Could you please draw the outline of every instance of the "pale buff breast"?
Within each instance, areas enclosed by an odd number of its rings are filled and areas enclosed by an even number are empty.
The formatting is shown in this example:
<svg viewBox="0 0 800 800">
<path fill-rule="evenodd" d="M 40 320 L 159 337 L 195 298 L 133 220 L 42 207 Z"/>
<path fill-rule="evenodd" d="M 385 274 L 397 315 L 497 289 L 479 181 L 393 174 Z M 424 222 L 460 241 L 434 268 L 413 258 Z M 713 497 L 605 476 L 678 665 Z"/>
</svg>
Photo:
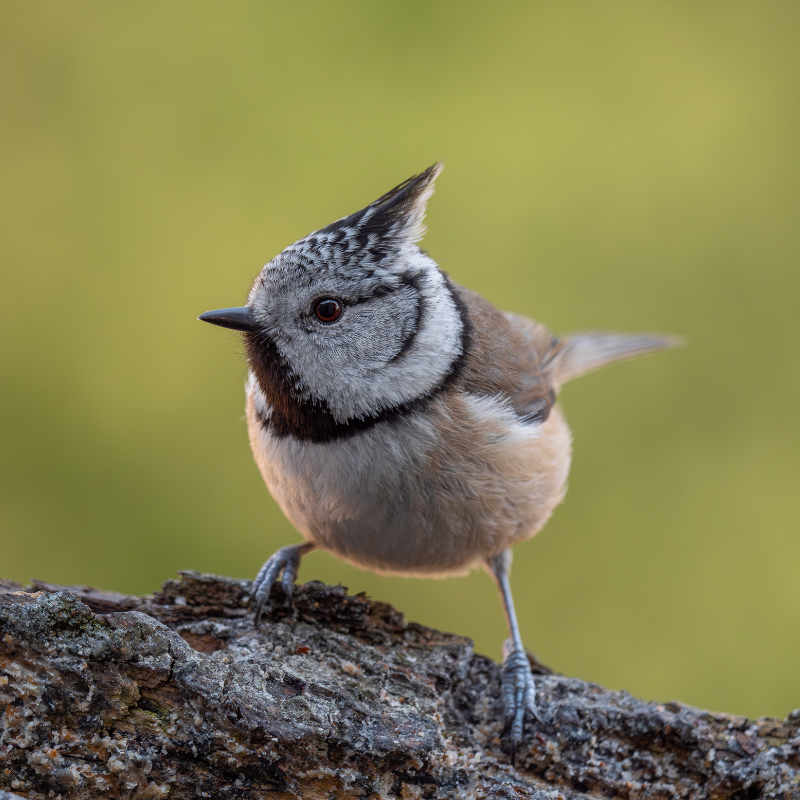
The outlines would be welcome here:
<svg viewBox="0 0 800 800">
<path fill-rule="evenodd" d="M 391 423 L 381 423 L 350 438 L 319 444 L 275 437 L 261 426 L 256 415 L 256 404 L 264 401 L 251 383 L 247 406 L 248 427 L 254 455 L 266 484 L 288 518 L 307 540 L 358 566 L 382 573 L 426 576 L 463 574 L 485 558 L 535 534 L 546 522 L 556 505 L 563 499 L 570 460 L 570 432 L 558 407 L 541 426 L 522 424 L 506 402 L 461 391 L 442 394 L 427 409 Z"/>
</svg>

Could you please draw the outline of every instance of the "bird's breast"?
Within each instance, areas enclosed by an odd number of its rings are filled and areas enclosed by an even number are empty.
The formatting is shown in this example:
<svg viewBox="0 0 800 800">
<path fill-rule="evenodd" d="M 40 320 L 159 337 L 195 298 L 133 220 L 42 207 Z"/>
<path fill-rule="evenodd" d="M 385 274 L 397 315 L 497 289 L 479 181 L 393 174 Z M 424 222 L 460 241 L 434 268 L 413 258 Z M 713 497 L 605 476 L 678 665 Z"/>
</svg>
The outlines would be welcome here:
<svg viewBox="0 0 800 800">
<path fill-rule="evenodd" d="M 320 444 L 276 435 L 264 421 L 269 412 L 257 385 L 249 383 L 247 415 L 251 446 L 262 476 L 283 511 L 306 539 L 354 564 L 378 572 L 426 576 L 464 573 L 483 559 L 538 531 L 563 497 L 570 460 L 570 433 L 558 407 L 543 424 L 524 424 L 502 397 L 485 397 L 457 390 L 432 398 L 424 408 L 368 428 L 350 437 Z"/>
</svg>

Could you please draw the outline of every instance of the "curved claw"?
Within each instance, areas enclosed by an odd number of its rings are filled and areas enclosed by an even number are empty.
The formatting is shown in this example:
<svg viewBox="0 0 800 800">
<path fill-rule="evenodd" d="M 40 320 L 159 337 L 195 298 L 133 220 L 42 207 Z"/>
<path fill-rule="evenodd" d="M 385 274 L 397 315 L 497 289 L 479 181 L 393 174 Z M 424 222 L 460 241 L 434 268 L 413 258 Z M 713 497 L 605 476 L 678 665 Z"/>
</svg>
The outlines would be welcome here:
<svg viewBox="0 0 800 800">
<path fill-rule="evenodd" d="M 260 570 L 253 584 L 251 595 L 251 600 L 256 599 L 255 620 L 255 627 L 260 624 L 261 618 L 268 601 L 272 586 L 278 576 L 282 571 L 282 589 L 291 603 L 292 592 L 299 568 L 301 557 L 313 547 L 307 544 L 282 547 L 266 561 Z"/>
<path fill-rule="evenodd" d="M 524 650 L 514 648 L 511 642 L 507 641 L 504 645 L 504 658 L 501 671 L 501 687 L 504 711 L 504 722 L 503 735 L 509 735 L 513 757 L 522 739 L 526 714 L 535 717 L 540 723 L 544 723 L 535 702 L 536 691 L 529 661 Z"/>
</svg>

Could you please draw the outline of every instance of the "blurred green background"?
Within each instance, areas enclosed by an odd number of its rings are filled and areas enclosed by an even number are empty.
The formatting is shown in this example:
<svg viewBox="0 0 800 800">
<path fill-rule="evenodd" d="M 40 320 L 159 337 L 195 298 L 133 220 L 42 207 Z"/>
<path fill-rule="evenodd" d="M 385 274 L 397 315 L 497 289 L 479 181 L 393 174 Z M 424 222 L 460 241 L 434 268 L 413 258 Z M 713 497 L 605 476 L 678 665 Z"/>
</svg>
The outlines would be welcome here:
<svg viewBox="0 0 800 800">
<path fill-rule="evenodd" d="M 422 3 L 70 2 L 18 1 L 0 6 L 0 228 L 2 307 L 0 318 L 0 576 L 150 592 L 181 568 L 252 577 L 272 550 L 299 539 L 269 496 L 250 457 L 243 417 L 244 364 L 238 337 L 195 321 L 207 309 L 240 304 L 262 264 L 302 235 L 362 206 L 440 157 L 448 164 L 429 210 L 425 247 L 453 277 L 503 307 L 542 319 L 556 332 L 593 328 L 685 334 L 689 347 L 610 368 L 567 386 L 562 399 L 574 432 L 575 452 L 568 499 L 538 538 L 517 548 L 513 580 L 525 642 L 558 671 L 641 695 L 749 715 L 783 715 L 800 704 L 800 268 L 800 6 L 795 2 Z M 477 649 L 496 657 L 505 634 L 499 600 L 486 574 L 439 582 L 378 578 L 316 552 L 305 560 L 300 578 L 340 582 L 396 604 L 413 620 L 474 637 Z"/>
</svg>

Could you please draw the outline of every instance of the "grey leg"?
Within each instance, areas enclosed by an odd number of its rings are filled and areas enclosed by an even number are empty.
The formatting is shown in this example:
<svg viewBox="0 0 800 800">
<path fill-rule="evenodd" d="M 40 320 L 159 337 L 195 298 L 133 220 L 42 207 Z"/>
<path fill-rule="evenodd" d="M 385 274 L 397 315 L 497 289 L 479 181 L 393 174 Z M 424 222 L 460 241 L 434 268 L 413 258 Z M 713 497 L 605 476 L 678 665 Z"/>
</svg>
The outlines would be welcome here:
<svg viewBox="0 0 800 800">
<path fill-rule="evenodd" d="M 510 637 L 504 644 L 501 676 L 504 713 L 504 733 L 508 733 L 511 741 L 513 757 L 522 738 L 523 728 L 526 712 L 541 721 L 535 702 L 535 687 L 529 661 L 522 643 L 510 588 L 509 578 L 511 561 L 511 550 L 506 550 L 487 561 L 486 566 L 498 585 L 508 626 Z"/>
<path fill-rule="evenodd" d="M 285 594 L 290 600 L 302 556 L 303 556 L 315 549 L 315 545 L 310 543 L 304 543 L 299 545 L 288 546 L 280 549 L 267 560 L 260 570 L 253 584 L 251 599 L 256 599 L 255 626 L 259 625 L 264 608 L 268 600 L 272 586 L 278 576 L 282 572 L 282 586 Z"/>
</svg>

